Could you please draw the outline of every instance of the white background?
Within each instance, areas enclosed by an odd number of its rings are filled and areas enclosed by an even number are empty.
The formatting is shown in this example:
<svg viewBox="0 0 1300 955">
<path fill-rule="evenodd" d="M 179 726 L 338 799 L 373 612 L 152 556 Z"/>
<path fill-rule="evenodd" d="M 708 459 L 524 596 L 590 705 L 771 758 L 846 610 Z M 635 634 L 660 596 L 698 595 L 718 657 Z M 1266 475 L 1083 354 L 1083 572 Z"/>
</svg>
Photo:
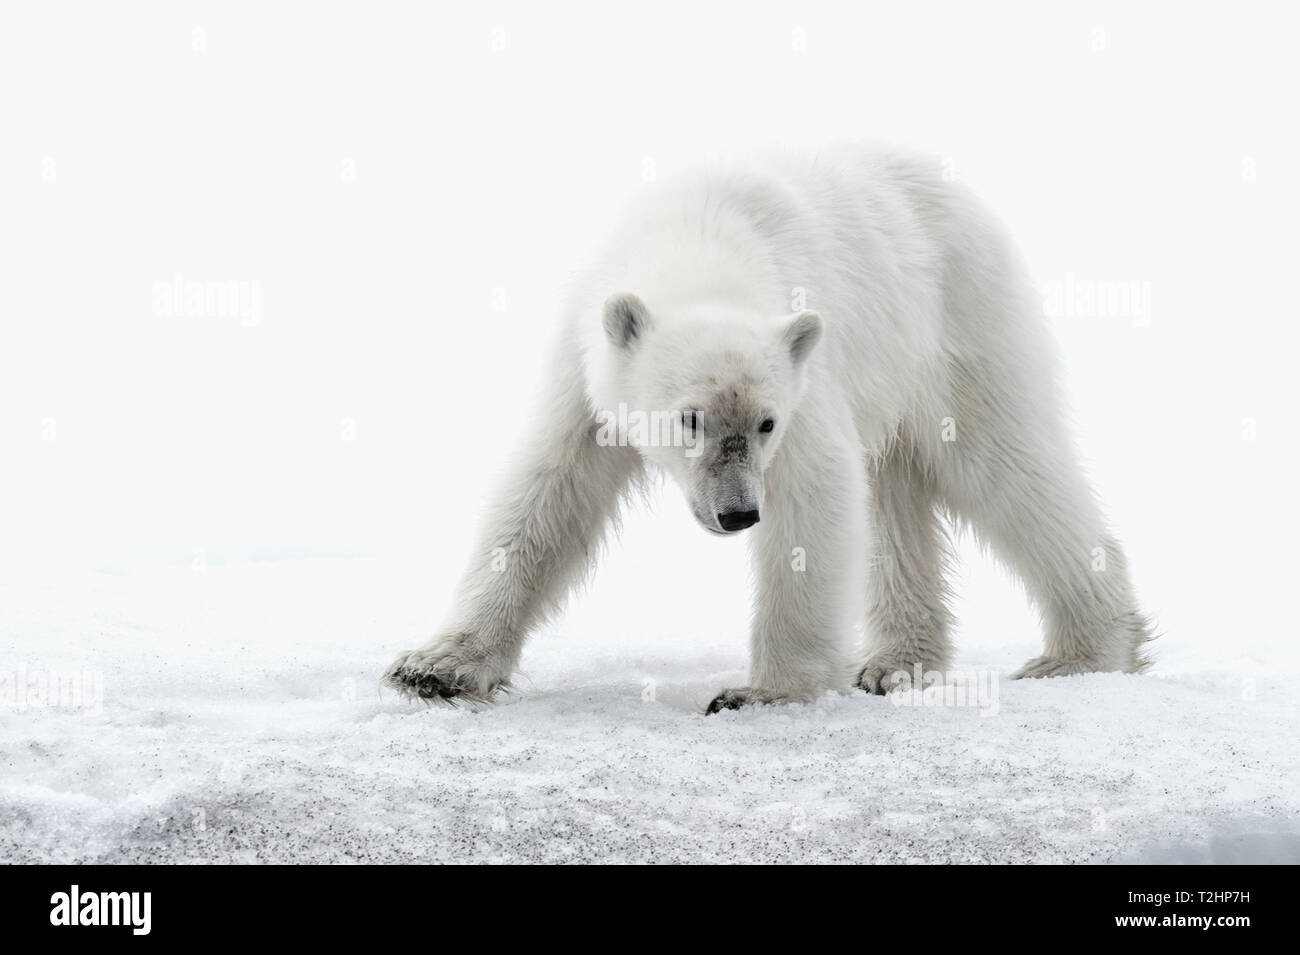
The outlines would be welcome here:
<svg viewBox="0 0 1300 955">
<path fill-rule="evenodd" d="M 275 635 L 319 659 L 304 630 L 332 621 L 331 643 L 365 655 L 347 677 L 370 681 L 393 654 L 430 634 L 447 608 L 484 494 L 526 419 L 561 287 L 620 204 L 657 174 L 750 144 L 870 137 L 922 148 L 984 195 L 1010 224 L 1041 283 L 1138 283 L 1150 292 L 1150 315 L 1055 316 L 1081 447 L 1130 560 L 1141 601 L 1160 621 L 1157 675 L 1228 666 L 1234 674 L 1294 672 L 1296 328 L 1300 150 L 1294 95 L 1300 82 L 1286 4 L 788 3 L 493 4 L 8 4 L 0 28 L 0 583 L 58 595 L 7 617 L 10 639 L 93 660 L 102 621 L 169 617 L 186 643 L 197 605 L 221 614 L 195 653 L 240 656 L 257 633 L 268 667 L 289 659 Z M 635 512 L 585 594 L 538 641 L 587 636 L 585 651 L 560 654 L 578 678 L 606 652 L 639 658 L 667 640 L 705 640 L 740 675 L 749 607 L 743 542 L 705 536 L 670 486 L 650 513 Z M 1037 624 L 1014 584 L 965 541 L 957 607 L 961 656 L 1013 665 L 1037 651 Z M 182 280 L 245 283 L 261 296 L 257 318 L 160 315 L 154 287 Z M 63 607 L 120 586 L 131 598 L 42 632 Z M 287 562 L 320 568 L 329 586 L 282 589 L 272 583 Z M 249 591 L 224 591 L 235 579 L 264 581 Z"/>
<path fill-rule="evenodd" d="M 651 174 L 748 144 L 869 136 L 928 149 L 989 198 L 1017 233 L 1040 281 L 1147 282 L 1150 319 L 1099 315 L 1056 319 L 1082 444 L 1120 536 L 1128 543 L 1140 592 L 1169 634 L 1210 633 L 1216 652 L 1260 647 L 1296 635 L 1281 611 L 1294 571 L 1294 354 L 1297 193 L 1296 71 L 1287 29 L 1269 27 L 1270 5 L 1104 4 L 774 4 L 534 5 L 467 5 L 44 5 L 7 10 L 0 45 L 4 149 L 0 161 L 0 436 L 6 449 L 0 516 L 7 564 L 91 559 L 111 568 L 139 558 L 216 561 L 318 554 L 408 553 L 454 576 L 482 494 L 528 410 L 559 288 L 618 205 Z M 683 574 L 733 574 L 744 545 L 710 539 L 691 526 L 673 490 L 655 521 L 631 521 L 621 559 L 649 590 Z M 257 283 L 259 319 L 157 316 L 153 287 L 184 281 Z M 428 579 L 430 626 L 445 607 L 452 580 Z M 697 612 L 730 621 L 748 599 L 738 571 L 735 601 Z M 1000 631 L 999 618 L 966 609 L 963 629 Z M 645 599 L 639 613 L 675 620 L 679 611 Z M 970 552 L 981 591 L 1001 586 Z"/>
</svg>

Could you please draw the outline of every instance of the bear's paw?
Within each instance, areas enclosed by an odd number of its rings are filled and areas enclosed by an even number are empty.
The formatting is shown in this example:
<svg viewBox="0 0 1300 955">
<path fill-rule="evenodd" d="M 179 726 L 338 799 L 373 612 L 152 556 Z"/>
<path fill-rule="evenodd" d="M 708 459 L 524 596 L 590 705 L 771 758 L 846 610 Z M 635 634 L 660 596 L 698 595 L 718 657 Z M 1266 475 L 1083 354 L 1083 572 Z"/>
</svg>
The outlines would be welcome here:
<svg viewBox="0 0 1300 955">
<path fill-rule="evenodd" d="M 501 690 L 508 687 L 506 673 L 469 658 L 455 641 L 439 641 L 417 650 L 402 652 L 385 673 L 381 681 L 383 685 L 395 690 L 405 698 L 454 704 L 459 701 L 488 702 Z"/>
<path fill-rule="evenodd" d="M 1044 656 L 1039 656 L 1028 661 L 1011 675 L 1011 679 L 1045 678 L 1076 675 L 1097 672 L 1104 672 L 1121 668 L 1114 666 L 1110 666 L 1100 661 L 1084 659 L 1065 660 Z"/>
<path fill-rule="evenodd" d="M 705 711 L 706 715 L 712 715 L 725 710 L 735 710 L 745 706 L 758 704 L 762 705 L 776 703 L 788 699 L 785 694 L 747 687 L 722 690 L 709 704 Z"/>
</svg>

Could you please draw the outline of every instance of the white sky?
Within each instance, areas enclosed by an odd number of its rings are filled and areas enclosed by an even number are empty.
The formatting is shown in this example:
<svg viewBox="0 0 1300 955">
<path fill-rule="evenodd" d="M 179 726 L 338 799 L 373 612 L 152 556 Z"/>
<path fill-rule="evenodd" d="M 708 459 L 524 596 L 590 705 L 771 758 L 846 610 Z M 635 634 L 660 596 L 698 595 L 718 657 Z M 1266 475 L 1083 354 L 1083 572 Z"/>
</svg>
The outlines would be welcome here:
<svg viewBox="0 0 1300 955">
<path fill-rule="evenodd" d="M 99 5 L 7 7 L 0 22 L 0 484 L 0 573 L 190 559 L 198 547 L 212 560 L 368 552 L 428 562 L 430 621 L 445 607 L 483 493 L 524 417 L 561 284 L 617 204 L 654 172 L 749 143 L 872 136 L 943 154 L 1010 222 L 1042 283 L 1135 282 L 1150 294 L 1150 317 L 1058 317 L 1082 446 L 1132 561 L 1140 593 L 1168 630 L 1254 653 L 1295 641 L 1295 626 L 1278 610 L 1294 584 L 1295 381 L 1298 141 L 1294 44 L 1273 5 L 1002 4 L 980 13 L 967 4 L 662 3 L 609 11 L 607 4 L 282 5 L 152 3 L 131 16 Z M 702 627 L 748 614 L 742 543 L 704 536 L 670 488 L 657 519 L 636 518 L 569 626 L 609 626 L 639 600 L 637 628 L 653 629 L 681 612 L 655 599 L 680 574 L 709 574 L 735 584 L 699 615 Z M 210 283 L 237 280 L 261 297 L 257 319 L 157 315 L 154 286 L 175 278 Z M 968 548 L 962 628 L 988 636 L 1032 626 L 1018 595 Z"/>
</svg>

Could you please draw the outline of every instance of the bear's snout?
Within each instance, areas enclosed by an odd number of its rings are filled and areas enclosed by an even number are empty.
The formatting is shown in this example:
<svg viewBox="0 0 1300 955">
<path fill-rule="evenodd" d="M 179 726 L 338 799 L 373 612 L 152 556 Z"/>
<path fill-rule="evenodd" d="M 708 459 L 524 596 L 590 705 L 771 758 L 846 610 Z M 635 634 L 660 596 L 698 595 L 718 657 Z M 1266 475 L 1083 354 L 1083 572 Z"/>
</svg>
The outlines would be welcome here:
<svg viewBox="0 0 1300 955">
<path fill-rule="evenodd" d="M 739 531 L 750 527 L 759 522 L 759 512 L 756 510 L 732 511 L 717 514 L 718 524 L 727 532 Z"/>
</svg>

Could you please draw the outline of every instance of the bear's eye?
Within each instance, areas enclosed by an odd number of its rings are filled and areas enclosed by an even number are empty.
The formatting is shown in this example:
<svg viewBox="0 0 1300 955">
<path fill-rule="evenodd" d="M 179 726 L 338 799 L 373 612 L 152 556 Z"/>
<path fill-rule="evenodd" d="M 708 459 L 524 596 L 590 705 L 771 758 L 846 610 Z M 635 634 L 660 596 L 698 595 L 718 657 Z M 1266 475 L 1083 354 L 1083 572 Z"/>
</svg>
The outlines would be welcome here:
<svg viewBox="0 0 1300 955">
<path fill-rule="evenodd" d="M 683 412 L 683 426 L 686 432 L 691 435 L 695 434 L 698 424 L 698 414 L 693 411 Z"/>
<path fill-rule="evenodd" d="M 772 418 L 767 418 L 761 423 L 758 430 L 762 433 L 771 433 L 774 429 L 775 423 Z"/>
</svg>

